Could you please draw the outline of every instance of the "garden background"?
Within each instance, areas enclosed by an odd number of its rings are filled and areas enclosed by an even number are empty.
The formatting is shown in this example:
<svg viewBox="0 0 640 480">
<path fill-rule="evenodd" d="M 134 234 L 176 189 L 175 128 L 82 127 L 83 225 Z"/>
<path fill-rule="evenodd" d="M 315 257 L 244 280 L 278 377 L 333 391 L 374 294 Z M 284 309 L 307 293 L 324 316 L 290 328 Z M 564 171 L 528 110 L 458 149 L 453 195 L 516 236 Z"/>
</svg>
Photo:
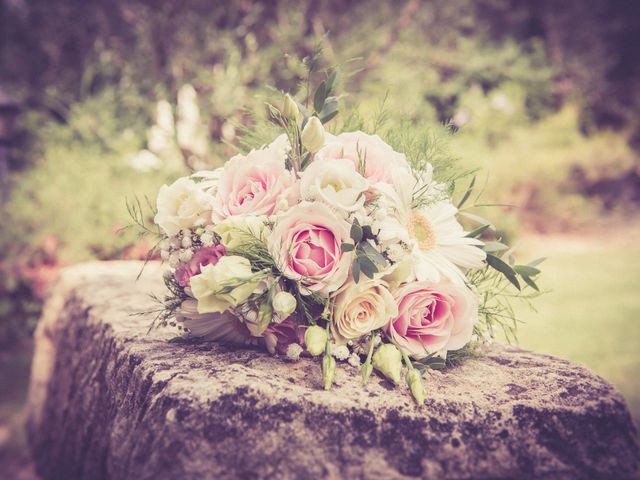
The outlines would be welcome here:
<svg viewBox="0 0 640 480">
<path fill-rule="evenodd" d="M 358 106 L 362 118 L 384 117 L 386 126 L 402 127 L 418 138 L 440 138 L 447 129 L 450 133 L 445 147 L 459 159 L 460 169 L 483 169 L 477 174 L 487 202 L 513 206 L 491 207 L 486 216 L 500 219 L 498 226 L 523 256 L 546 256 L 540 286 L 549 292 L 536 302 L 538 314 L 521 307 L 520 345 L 583 363 L 616 385 L 626 397 L 637 425 L 640 420 L 639 351 L 640 323 L 640 6 L 632 0 L 539 0 L 455 0 L 355 1 L 289 0 L 219 2 L 203 0 L 160 2 L 149 0 L 0 0 L 0 399 L 0 472 L 33 479 L 21 423 L 31 356 L 31 336 L 49 285 L 62 266 L 91 259 L 143 258 L 150 246 L 130 232 L 118 233 L 129 221 L 125 200 L 136 195 L 154 197 L 160 185 L 194 169 L 220 166 L 239 143 L 243 128 L 265 117 L 264 100 L 277 98 L 276 91 L 295 91 L 305 72 L 299 60 L 321 49 L 320 68 L 338 64 L 342 107 Z"/>
</svg>

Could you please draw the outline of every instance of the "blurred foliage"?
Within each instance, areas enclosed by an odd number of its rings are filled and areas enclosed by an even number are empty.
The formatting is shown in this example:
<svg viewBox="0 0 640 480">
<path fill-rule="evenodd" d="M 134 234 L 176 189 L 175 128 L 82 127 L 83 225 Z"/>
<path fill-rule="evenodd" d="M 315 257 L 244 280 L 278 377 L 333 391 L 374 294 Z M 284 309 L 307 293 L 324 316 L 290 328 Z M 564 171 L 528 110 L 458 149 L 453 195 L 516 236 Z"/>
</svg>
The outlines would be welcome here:
<svg viewBox="0 0 640 480">
<path fill-rule="evenodd" d="M 145 249 L 133 236 L 115 234 L 128 220 L 124 199 L 135 194 L 154 197 L 160 184 L 194 168 L 220 165 L 241 143 L 239 136 L 265 118 L 264 100 L 279 101 L 277 91 L 305 90 L 303 58 L 323 48 L 322 66 L 339 65 L 342 112 L 358 107 L 359 115 L 332 121 L 334 131 L 346 125 L 372 129 L 370 120 L 382 113 L 387 126 L 403 125 L 406 136 L 388 139 L 399 147 L 413 138 L 428 145 L 445 123 L 456 133 L 449 146 L 466 169 L 481 167 L 490 170 L 485 199 L 520 204 L 527 225 L 546 230 L 588 219 L 599 206 L 611 210 L 637 206 L 638 164 L 636 148 L 640 143 L 640 13 L 632 0 L 593 0 L 586 9 L 581 1 L 469 0 L 432 1 L 242 0 L 237 2 L 124 0 L 0 0 L 0 69 L 2 86 L 22 101 L 22 114 L 9 150 L 10 196 L 0 207 L 4 222 L 0 235 L 0 298 L 0 339 L 15 338 L 21 319 L 37 316 L 42 279 L 32 271 L 53 272 L 59 265 L 91 258 L 141 257 Z M 508 221 L 523 222 L 521 213 Z"/>
</svg>

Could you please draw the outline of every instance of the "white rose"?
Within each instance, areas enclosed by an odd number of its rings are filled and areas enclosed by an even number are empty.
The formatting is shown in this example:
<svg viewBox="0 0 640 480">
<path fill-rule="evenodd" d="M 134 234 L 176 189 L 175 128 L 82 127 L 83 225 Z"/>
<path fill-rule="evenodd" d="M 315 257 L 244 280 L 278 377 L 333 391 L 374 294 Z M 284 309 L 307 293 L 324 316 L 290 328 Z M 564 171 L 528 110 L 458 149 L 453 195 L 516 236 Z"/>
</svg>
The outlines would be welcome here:
<svg viewBox="0 0 640 480">
<path fill-rule="evenodd" d="M 175 236 L 180 230 L 202 225 L 210 221 L 212 206 L 212 197 L 206 194 L 199 184 L 186 177 L 177 180 L 169 186 L 164 184 L 160 189 L 157 199 L 157 213 L 153 221 L 169 236 Z"/>
<path fill-rule="evenodd" d="M 265 216 L 231 216 L 216 225 L 213 230 L 221 238 L 220 242 L 226 249 L 231 250 L 240 248 L 253 240 L 265 241 L 270 232 L 265 223 L 267 219 Z"/>
<path fill-rule="evenodd" d="M 397 316 L 398 310 L 395 300 L 383 281 L 369 279 L 356 283 L 352 282 L 348 283 L 338 291 L 334 298 L 334 302 L 331 328 L 336 344 L 345 344 L 350 340 L 355 340 L 370 332 L 386 325 L 391 318 Z"/>
<path fill-rule="evenodd" d="M 252 273 L 250 261 L 245 258 L 237 256 L 222 256 L 214 266 L 210 264 L 203 267 L 200 274 L 191 277 L 190 284 L 193 295 L 198 301 L 197 309 L 199 313 L 221 313 L 246 301 L 260 283 L 260 279 L 257 275 Z"/>
<path fill-rule="evenodd" d="M 365 201 L 364 193 L 369 187 L 368 181 L 358 173 L 351 162 L 343 161 L 324 161 L 320 160 L 312 162 L 302 174 L 299 186 L 302 199 L 312 201 L 320 201 L 337 210 L 346 214 L 353 212 L 361 208 Z"/>
<path fill-rule="evenodd" d="M 272 305 L 275 312 L 282 317 L 285 318 L 291 315 L 295 311 L 297 304 L 295 297 L 291 294 L 284 291 L 279 291 L 274 297 L 272 301 Z"/>
</svg>

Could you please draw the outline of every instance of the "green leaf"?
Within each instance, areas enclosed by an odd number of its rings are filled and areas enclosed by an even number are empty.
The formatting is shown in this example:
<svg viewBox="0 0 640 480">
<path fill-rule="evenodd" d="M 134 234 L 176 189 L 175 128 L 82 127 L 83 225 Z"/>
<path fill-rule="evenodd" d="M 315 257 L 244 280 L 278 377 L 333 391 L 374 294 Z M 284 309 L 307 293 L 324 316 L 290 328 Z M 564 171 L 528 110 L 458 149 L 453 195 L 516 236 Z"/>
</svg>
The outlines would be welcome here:
<svg viewBox="0 0 640 480">
<path fill-rule="evenodd" d="M 354 241 L 356 244 L 362 241 L 363 235 L 363 231 L 357 220 L 352 224 L 350 232 L 350 236 Z"/>
<path fill-rule="evenodd" d="M 460 201 L 457 206 L 458 210 L 459 209 L 463 206 L 470 196 L 473 190 L 476 180 L 476 176 L 474 176 L 471 181 L 465 193 Z"/>
<path fill-rule="evenodd" d="M 376 264 L 379 266 L 386 266 L 386 261 L 383 255 L 375 249 L 375 248 L 371 243 L 367 242 L 362 242 L 358 248 L 362 254 L 366 256 Z"/>
<path fill-rule="evenodd" d="M 525 283 L 535 290 L 539 292 L 539 289 L 537 285 L 534 280 L 529 277 L 525 276 L 522 277 Z"/>
<path fill-rule="evenodd" d="M 488 224 L 490 229 L 495 230 L 495 227 L 486 219 L 478 215 L 470 213 L 471 212 L 465 211 L 459 211 L 458 214 L 467 218 L 477 223 L 478 224 L 483 225 Z"/>
<path fill-rule="evenodd" d="M 514 271 L 524 277 L 530 277 L 535 276 L 541 273 L 541 272 L 538 268 L 532 267 L 528 265 L 515 265 L 513 268 Z"/>
<path fill-rule="evenodd" d="M 507 279 L 511 283 L 519 290 L 521 290 L 521 288 L 514 271 L 509 265 L 502 260 L 496 256 L 489 253 L 486 259 L 488 265 L 504 275 Z"/>
<path fill-rule="evenodd" d="M 374 262 L 367 256 L 357 256 L 357 262 L 359 263 L 360 269 L 367 277 L 372 278 L 374 277 L 374 274 L 378 272 L 378 268 Z"/>
<path fill-rule="evenodd" d="M 338 111 L 336 108 L 336 110 L 328 114 L 327 114 L 320 116 L 320 119 L 323 124 L 326 124 L 336 116 L 338 115 Z"/>
<path fill-rule="evenodd" d="M 546 257 L 543 257 L 536 259 L 529 263 L 528 266 L 535 267 L 540 264 L 546 260 Z"/>
<path fill-rule="evenodd" d="M 360 265 L 357 259 L 353 262 L 352 267 L 352 275 L 355 282 L 356 283 L 358 283 L 360 278 Z"/>
<path fill-rule="evenodd" d="M 326 82 L 326 93 L 327 95 L 331 94 L 334 88 L 336 79 L 337 79 L 337 70 L 334 70 L 327 79 Z"/>
<path fill-rule="evenodd" d="M 475 238 L 479 237 L 482 233 L 491 227 L 491 225 L 490 224 L 486 224 L 477 228 L 466 234 L 466 237 L 471 238 Z"/>
<path fill-rule="evenodd" d="M 318 115 L 322 123 L 326 123 L 336 116 L 338 112 L 338 101 L 336 97 L 328 97 L 325 102 L 324 105 Z"/>
<path fill-rule="evenodd" d="M 510 247 L 500 242 L 494 241 L 488 241 L 490 242 L 485 242 L 484 246 L 482 247 L 485 252 L 497 252 L 506 250 Z"/>
<path fill-rule="evenodd" d="M 321 82 L 316 91 L 314 97 L 314 101 L 313 103 L 315 112 L 320 113 L 324 107 L 325 101 L 327 96 L 326 85 L 325 81 Z"/>
<path fill-rule="evenodd" d="M 342 243 L 341 246 L 341 250 L 344 252 L 350 252 L 354 250 L 355 249 L 355 245 L 347 243 Z"/>
</svg>

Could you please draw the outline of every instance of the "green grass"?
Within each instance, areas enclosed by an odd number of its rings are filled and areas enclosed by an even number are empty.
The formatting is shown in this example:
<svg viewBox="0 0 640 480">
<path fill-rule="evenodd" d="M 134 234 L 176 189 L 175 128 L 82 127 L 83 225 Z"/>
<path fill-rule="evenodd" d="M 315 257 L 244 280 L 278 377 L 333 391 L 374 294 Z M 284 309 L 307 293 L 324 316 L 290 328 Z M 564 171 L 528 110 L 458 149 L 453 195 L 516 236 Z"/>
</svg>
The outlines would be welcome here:
<svg viewBox="0 0 640 480">
<path fill-rule="evenodd" d="M 640 351 L 637 344 L 640 339 L 640 245 L 636 242 L 623 244 L 607 242 L 599 243 L 595 241 L 586 247 L 578 241 L 572 250 L 571 244 L 556 254 L 550 255 L 544 266 L 541 284 L 551 292 L 536 300 L 536 313 L 523 308 L 520 315 L 524 322 L 519 329 L 520 345 L 525 348 L 558 356 L 583 364 L 615 385 L 625 397 L 637 425 L 640 425 L 640 384 L 638 373 L 640 369 Z"/>
</svg>

